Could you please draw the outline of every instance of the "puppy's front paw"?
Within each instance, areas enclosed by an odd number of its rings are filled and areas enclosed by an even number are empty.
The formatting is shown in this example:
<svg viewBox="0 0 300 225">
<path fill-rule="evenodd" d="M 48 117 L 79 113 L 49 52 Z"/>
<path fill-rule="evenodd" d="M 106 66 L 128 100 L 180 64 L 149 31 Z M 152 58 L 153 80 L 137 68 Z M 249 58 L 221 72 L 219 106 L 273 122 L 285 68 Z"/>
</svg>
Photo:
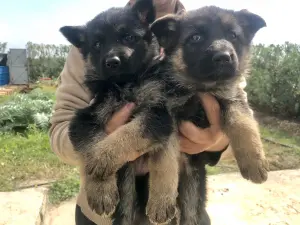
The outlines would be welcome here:
<svg viewBox="0 0 300 225">
<path fill-rule="evenodd" d="M 150 222 L 154 224 L 167 224 L 175 217 L 176 211 L 176 203 L 170 199 L 167 199 L 157 198 L 158 201 L 156 201 L 149 199 L 149 201 L 146 208 L 146 214 L 149 218 Z"/>
<path fill-rule="evenodd" d="M 249 157 L 238 160 L 239 167 L 241 173 L 244 178 L 258 184 L 265 182 L 268 178 L 269 164 L 267 160 L 264 156 L 260 156 L 259 158 L 255 157 Z"/>
<path fill-rule="evenodd" d="M 109 217 L 110 216 L 114 213 L 117 205 L 119 201 L 119 194 L 116 181 L 114 178 L 109 181 L 96 182 L 92 181 L 87 181 L 85 185 L 88 203 L 91 209 L 101 216 Z"/>
<path fill-rule="evenodd" d="M 97 179 L 102 180 L 106 180 L 117 172 L 118 168 L 118 167 L 115 162 L 115 157 L 111 156 L 108 152 L 103 152 L 101 153 L 97 153 L 97 155 L 93 154 L 87 155 L 85 157 L 85 165 L 86 173 L 91 176 L 97 177 Z M 102 150 L 100 148 L 99 152 Z"/>
</svg>

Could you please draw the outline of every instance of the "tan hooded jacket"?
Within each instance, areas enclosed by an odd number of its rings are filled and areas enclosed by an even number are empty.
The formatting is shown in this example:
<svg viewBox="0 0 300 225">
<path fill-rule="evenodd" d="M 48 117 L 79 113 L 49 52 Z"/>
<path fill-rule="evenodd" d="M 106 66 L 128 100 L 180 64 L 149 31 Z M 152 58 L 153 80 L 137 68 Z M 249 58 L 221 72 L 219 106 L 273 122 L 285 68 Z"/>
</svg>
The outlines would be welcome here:
<svg viewBox="0 0 300 225">
<path fill-rule="evenodd" d="M 70 141 L 68 134 L 68 128 L 75 111 L 78 109 L 87 107 L 92 99 L 92 97 L 88 90 L 83 86 L 84 76 L 84 63 L 80 53 L 77 48 L 72 47 L 69 53 L 62 71 L 60 75 L 60 80 L 56 95 L 56 103 L 54 107 L 54 113 L 51 119 L 50 138 L 51 147 L 61 160 L 70 165 L 79 166 L 79 158 Z M 88 205 L 85 192 L 83 187 L 84 181 L 82 174 L 82 168 L 80 168 L 81 180 L 81 185 L 79 194 L 77 199 L 77 203 L 81 208 L 82 212 L 93 222 L 100 225 L 110 225 L 111 221 L 106 218 L 102 218 L 91 210 Z M 184 9 L 183 5 L 178 0 L 153 0 L 155 1 L 160 1 L 160 7 L 157 7 L 157 17 L 159 17 L 169 13 L 180 11 Z M 133 0 L 128 3 L 129 5 L 135 1 Z M 166 2 L 166 4 L 162 4 L 162 2 Z"/>
</svg>

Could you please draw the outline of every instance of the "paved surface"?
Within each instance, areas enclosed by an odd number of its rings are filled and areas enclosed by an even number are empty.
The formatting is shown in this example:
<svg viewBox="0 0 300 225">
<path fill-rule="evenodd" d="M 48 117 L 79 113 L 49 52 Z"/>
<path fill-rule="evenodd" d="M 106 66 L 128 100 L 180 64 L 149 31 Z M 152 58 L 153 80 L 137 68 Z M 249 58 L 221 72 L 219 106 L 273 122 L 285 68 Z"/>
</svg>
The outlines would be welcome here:
<svg viewBox="0 0 300 225">
<path fill-rule="evenodd" d="M 300 225 L 300 170 L 286 170 L 282 171 L 271 172 L 267 182 L 261 185 L 253 184 L 241 178 L 240 174 L 236 173 L 232 174 L 223 174 L 208 177 L 208 186 L 209 200 L 207 208 L 211 217 L 212 225 Z M 39 221 L 34 219 L 39 218 L 39 212 L 43 212 L 42 205 L 44 196 L 43 191 L 39 190 L 30 190 L 14 193 L 0 193 L 0 225 L 40 225 Z M 44 218 L 44 225 L 74 225 L 74 219 L 75 199 L 65 202 L 56 208 L 47 208 L 47 212 Z M 7 208 L 6 204 L 9 204 Z"/>
<path fill-rule="evenodd" d="M 232 174 L 225 174 L 210 176 L 208 180 L 209 187 L 208 191 L 209 195 L 208 210 L 212 221 L 212 225 L 300 225 L 300 170 L 287 170 L 283 171 L 271 172 L 267 182 L 261 185 L 253 184 L 241 178 L 240 174 L 236 173 Z M 61 205 L 59 208 L 51 210 L 48 217 L 53 219 L 47 221 L 46 225 L 57 225 L 64 224 L 67 220 L 69 225 L 74 225 L 74 215 L 75 199 Z"/>
<path fill-rule="evenodd" d="M 76 200 L 75 198 L 73 199 L 65 202 L 58 207 L 50 209 L 52 208 L 47 209 L 47 212 L 44 219 L 44 225 L 75 225 L 75 206 Z"/>
<path fill-rule="evenodd" d="M 42 219 L 41 217 L 45 212 L 46 189 L 42 188 L 34 188 L 32 189 L 28 189 L 16 192 L 0 192 L 0 225 L 40 225 Z"/>
<path fill-rule="evenodd" d="M 284 171 L 278 171 L 270 173 L 268 181 L 260 185 L 253 184 L 241 178 L 240 174 L 227 174 L 212 176 L 209 179 L 209 195 L 208 210 L 212 220 L 212 225 L 300 225 L 300 170 L 286 170 Z"/>
</svg>

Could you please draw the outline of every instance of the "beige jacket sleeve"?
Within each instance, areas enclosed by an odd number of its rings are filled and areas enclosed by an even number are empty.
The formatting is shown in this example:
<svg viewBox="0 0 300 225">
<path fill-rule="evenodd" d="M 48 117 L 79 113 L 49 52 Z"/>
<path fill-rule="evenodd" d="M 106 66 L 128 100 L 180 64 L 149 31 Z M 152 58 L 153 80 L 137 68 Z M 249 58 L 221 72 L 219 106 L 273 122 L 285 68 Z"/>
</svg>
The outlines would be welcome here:
<svg viewBox="0 0 300 225">
<path fill-rule="evenodd" d="M 74 150 L 69 138 L 68 133 L 69 123 L 73 116 L 76 109 L 87 107 L 91 100 L 91 96 L 87 89 L 83 86 L 84 72 L 84 63 L 80 53 L 76 47 L 72 47 L 68 55 L 63 69 L 60 75 L 60 82 L 57 89 L 56 94 L 56 102 L 54 106 L 54 112 L 50 122 L 51 122 L 50 134 L 50 142 L 52 150 L 58 155 L 60 159 L 66 163 L 73 165 L 78 165 L 78 156 Z"/>
</svg>

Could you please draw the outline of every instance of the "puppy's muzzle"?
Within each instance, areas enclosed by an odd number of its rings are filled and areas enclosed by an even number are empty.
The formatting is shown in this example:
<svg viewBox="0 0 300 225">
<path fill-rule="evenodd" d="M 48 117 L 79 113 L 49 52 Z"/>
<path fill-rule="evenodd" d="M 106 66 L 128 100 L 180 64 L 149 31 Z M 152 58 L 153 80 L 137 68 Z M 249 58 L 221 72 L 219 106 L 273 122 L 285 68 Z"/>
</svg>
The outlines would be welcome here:
<svg viewBox="0 0 300 225">
<path fill-rule="evenodd" d="M 215 78 L 213 79 L 227 79 L 235 75 L 238 64 L 238 60 L 233 45 L 229 41 L 225 40 L 221 39 L 223 40 L 217 40 L 213 41 L 211 45 L 207 48 L 206 53 L 207 53 L 206 57 L 208 57 L 207 60 L 211 63 L 212 73 L 209 75 Z"/>
<path fill-rule="evenodd" d="M 219 51 L 221 52 L 217 52 L 213 55 L 212 60 L 215 64 L 219 65 L 223 65 L 232 63 L 233 58 L 232 53 L 231 55 L 229 51 Z"/>
<path fill-rule="evenodd" d="M 106 58 L 105 63 L 105 65 L 106 69 L 111 70 L 117 70 L 121 65 L 121 61 L 119 57 L 117 56 L 112 56 L 114 57 L 110 57 Z"/>
<path fill-rule="evenodd" d="M 231 43 L 226 40 L 216 40 L 208 47 L 207 51 L 212 58 L 212 60 L 216 67 L 217 66 L 228 65 L 232 64 L 235 59 L 234 53 L 234 49 Z"/>
</svg>

